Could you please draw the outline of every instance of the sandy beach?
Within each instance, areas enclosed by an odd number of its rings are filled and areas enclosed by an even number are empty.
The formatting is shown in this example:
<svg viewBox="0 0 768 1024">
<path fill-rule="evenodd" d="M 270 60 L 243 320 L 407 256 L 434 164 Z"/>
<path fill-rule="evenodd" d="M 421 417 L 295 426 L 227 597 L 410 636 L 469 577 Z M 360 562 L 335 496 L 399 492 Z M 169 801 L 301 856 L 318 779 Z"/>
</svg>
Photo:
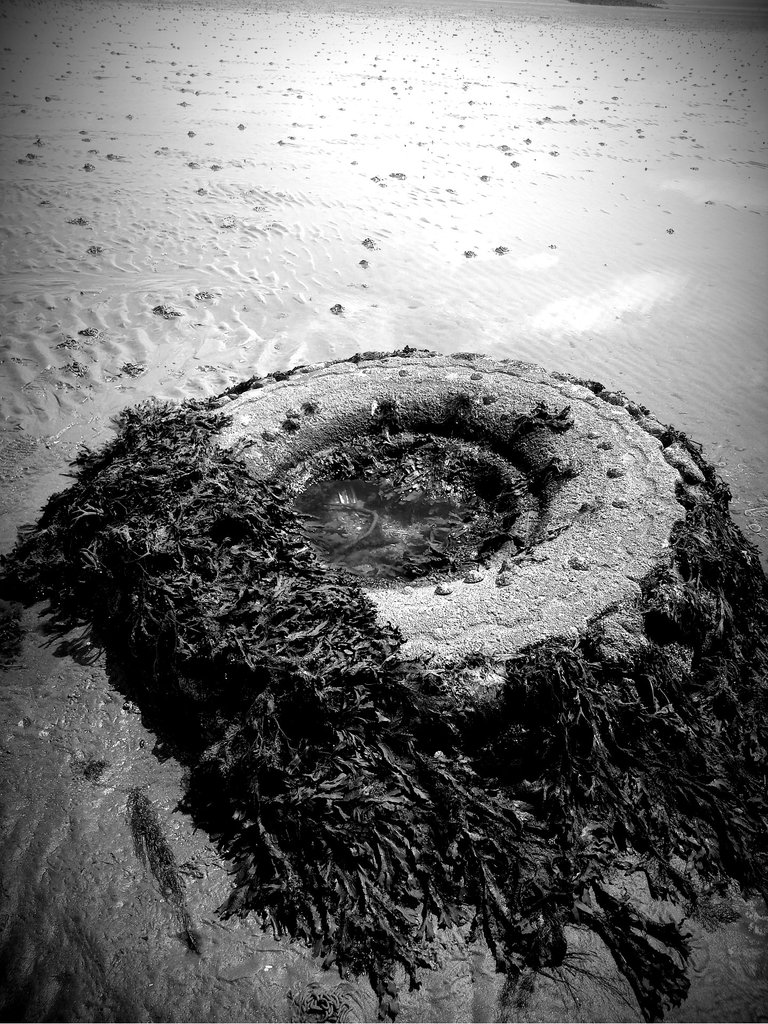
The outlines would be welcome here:
<svg viewBox="0 0 768 1024">
<path fill-rule="evenodd" d="M 3 7 L 0 73 L 0 483 L 0 551 L 6 552 L 53 492 L 65 486 L 68 465 L 80 446 L 102 444 L 116 412 L 143 399 L 211 396 L 244 377 L 366 351 L 414 347 L 524 359 L 621 389 L 700 442 L 734 492 L 733 517 L 768 565 L 768 234 L 768 14 L 760 0 L 670 0 L 656 8 L 593 5 L 557 0 L 333 0 L 206 3 L 202 0 L 18 0 Z M 54 655 L 34 614 L 20 662 L 6 673 L 2 711 L 6 804 L 0 849 L 15 869 L 6 879 L 2 969 L 16 979 L 17 1011 L 30 1020 L 57 1011 L 64 1019 L 285 1019 L 284 992 L 320 974 L 285 950 L 271 977 L 251 950 L 269 944 L 250 923 L 218 924 L 214 912 L 226 888 L 226 874 L 210 843 L 174 810 L 181 768 L 151 756 L 152 737 L 97 663 L 87 669 Z M 185 954 L 146 885 L 134 907 L 136 878 L 121 810 L 126 786 L 147 783 L 165 811 L 184 860 L 197 862 L 195 912 L 206 923 L 214 967 L 201 979 L 198 960 Z M 702 929 L 693 990 L 674 1020 L 765 1020 L 768 932 L 764 911 L 753 906 L 717 935 Z M 609 1000 L 579 1007 L 550 996 L 527 1019 L 636 1019 Z M 452 1020 L 452 994 L 432 992 L 410 1004 L 411 1020 Z M 109 762 L 101 785 L 90 785 L 75 770 L 89 757 Z M 499 1019 L 490 980 L 472 1019 Z M 70 953 L 65 973 L 51 951 L 62 941 Z M 80 901 L 81 920 L 66 909 L 69 897 Z"/>
</svg>

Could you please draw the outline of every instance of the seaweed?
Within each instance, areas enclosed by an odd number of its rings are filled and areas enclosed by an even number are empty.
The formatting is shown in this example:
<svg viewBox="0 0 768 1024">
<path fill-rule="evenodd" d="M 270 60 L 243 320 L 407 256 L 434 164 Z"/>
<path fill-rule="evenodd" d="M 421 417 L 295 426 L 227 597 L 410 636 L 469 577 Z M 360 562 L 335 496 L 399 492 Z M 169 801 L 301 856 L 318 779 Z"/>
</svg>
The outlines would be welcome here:
<svg viewBox="0 0 768 1024">
<path fill-rule="evenodd" d="M 22 606 L 16 601 L 0 600 L 0 668 L 10 667 L 16 660 L 20 653 L 22 640 L 21 615 Z"/>
<path fill-rule="evenodd" d="M 133 837 L 135 854 L 141 863 L 148 867 L 158 884 L 162 895 L 174 909 L 190 948 L 197 953 L 201 952 L 200 942 L 187 907 L 184 882 L 172 851 L 163 833 L 156 810 L 148 798 L 138 786 L 129 791 L 127 806 L 128 822 Z"/>
<path fill-rule="evenodd" d="M 106 760 L 90 756 L 76 759 L 73 764 L 73 769 L 88 782 L 96 783 L 100 781 L 105 771 L 110 767 L 110 763 Z"/>
<path fill-rule="evenodd" d="M 122 413 L 114 439 L 99 452 L 85 451 L 76 459 L 74 485 L 51 499 L 38 523 L 2 562 L 2 585 L 33 600 L 47 596 L 63 625 L 84 621 L 134 680 L 132 694 L 184 754 L 190 768 L 183 804 L 233 861 L 234 881 L 222 915 L 259 914 L 264 925 L 308 944 L 329 968 L 370 977 L 384 1018 L 398 1015 L 397 967 L 404 968 L 412 986 L 436 958 L 434 936 L 439 929 L 465 924 L 484 937 L 512 989 L 524 991 L 532 976 L 567 964 L 566 925 L 590 928 L 606 943 L 648 1020 L 685 997 L 687 944 L 683 928 L 653 918 L 615 888 L 615 878 L 642 873 L 652 894 L 689 908 L 728 878 L 765 894 L 768 837 L 766 792 L 768 592 L 755 554 L 728 517 L 728 492 L 711 473 L 672 540 L 669 561 L 643 583 L 635 642 L 617 655 L 609 651 L 609 616 L 599 616 L 576 642 L 549 641 L 507 661 L 495 700 L 474 702 L 455 685 L 471 664 L 440 667 L 401 658 L 398 632 L 378 622 L 373 607 L 354 579 L 321 562 L 307 541 L 303 521 L 285 488 L 254 477 L 241 460 L 215 443 L 226 418 L 211 402 L 179 406 L 152 402 Z M 196 947 L 180 877 L 152 804 L 139 790 L 131 791 L 128 809 L 136 846 Z M 534 429 L 568 430 L 571 412 L 542 410 L 508 424 L 505 445 Z M 442 431 L 477 438 L 479 418 L 462 399 Z M 553 466 L 556 479 L 576 469 Z M 401 442 L 380 435 L 381 446 Z"/>
</svg>

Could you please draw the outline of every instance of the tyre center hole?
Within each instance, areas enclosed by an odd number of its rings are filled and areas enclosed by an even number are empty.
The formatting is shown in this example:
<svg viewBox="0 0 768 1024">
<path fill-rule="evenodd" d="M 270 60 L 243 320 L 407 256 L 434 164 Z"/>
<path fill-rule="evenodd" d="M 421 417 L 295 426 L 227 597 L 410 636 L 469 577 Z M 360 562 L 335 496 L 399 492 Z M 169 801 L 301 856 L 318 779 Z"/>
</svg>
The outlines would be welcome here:
<svg viewBox="0 0 768 1024">
<path fill-rule="evenodd" d="M 346 450 L 323 453 L 303 469 L 304 485 L 294 497 L 295 508 L 304 515 L 307 538 L 326 562 L 368 579 L 406 578 L 411 579 L 466 570 L 471 563 L 483 562 L 513 537 L 513 528 L 520 515 L 536 505 L 524 474 L 499 457 L 462 441 L 412 434 L 392 440 L 368 439 Z"/>
</svg>

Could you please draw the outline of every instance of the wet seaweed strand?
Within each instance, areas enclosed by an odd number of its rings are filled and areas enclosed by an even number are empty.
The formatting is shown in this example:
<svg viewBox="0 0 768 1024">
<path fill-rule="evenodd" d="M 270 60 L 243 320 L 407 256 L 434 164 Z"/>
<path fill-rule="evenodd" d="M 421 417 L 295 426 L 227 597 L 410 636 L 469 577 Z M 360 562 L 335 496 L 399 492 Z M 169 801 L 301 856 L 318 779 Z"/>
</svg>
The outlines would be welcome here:
<svg viewBox="0 0 768 1024">
<path fill-rule="evenodd" d="M 195 929 L 186 902 L 185 886 L 173 853 L 163 833 L 157 812 L 148 798 L 138 786 L 129 791 L 127 803 L 128 822 L 133 839 L 136 856 L 151 872 L 158 884 L 162 895 L 174 909 L 189 946 L 194 952 L 201 953 L 200 939 Z"/>
</svg>

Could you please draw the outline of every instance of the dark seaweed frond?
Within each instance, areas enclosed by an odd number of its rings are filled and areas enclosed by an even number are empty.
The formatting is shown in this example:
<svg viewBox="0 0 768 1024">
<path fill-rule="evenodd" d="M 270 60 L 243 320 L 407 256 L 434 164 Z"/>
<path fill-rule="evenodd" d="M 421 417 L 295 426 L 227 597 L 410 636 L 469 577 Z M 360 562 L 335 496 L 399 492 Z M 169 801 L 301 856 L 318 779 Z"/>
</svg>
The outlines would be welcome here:
<svg viewBox="0 0 768 1024">
<path fill-rule="evenodd" d="M 92 757 L 83 758 L 75 761 L 73 767 L 86 781 L 95 783 L 101 780 L 102 776 L 109 766 L 109 762 L 103 759 L 98 758 Z"/>
<path fill-rule="evenodd" d="M 129 791 L 127 806 L 128 820 L 133 839 L 136 856 L 149 869 L 156 880 L 163 896 L 171 905 L 176 913 L 190 948 L 199 953 L 200 945 L 187 907 L 185 886 L 173 853 L 163 833 L 155 808 L 140 788 L 136 787 Z"/>
<path fill-rule="evenodd" d="M 22 639 L 21 618 L 21 605 L 16 602 L 11 602 L 0 599 L 0 668 L 6 668 L 14 663 L 20 652 Z"/>
</svg>

